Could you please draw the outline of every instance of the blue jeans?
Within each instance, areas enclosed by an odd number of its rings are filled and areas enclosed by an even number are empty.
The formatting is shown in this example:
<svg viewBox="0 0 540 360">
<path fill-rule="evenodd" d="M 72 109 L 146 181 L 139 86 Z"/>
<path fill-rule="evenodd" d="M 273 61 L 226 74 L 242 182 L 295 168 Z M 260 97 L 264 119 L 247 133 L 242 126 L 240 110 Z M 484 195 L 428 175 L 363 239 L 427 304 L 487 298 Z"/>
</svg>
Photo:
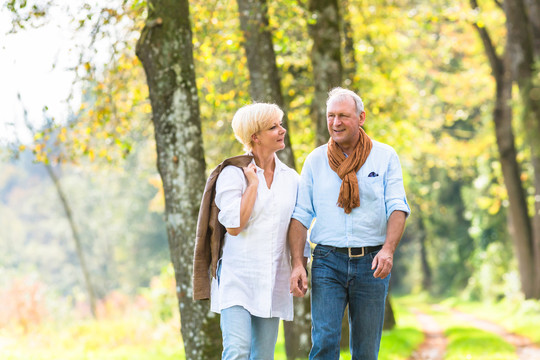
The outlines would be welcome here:
<svg viewBox="0 0 540 360">
<path fill-rule="evenodd" d="M 350 350 L 353 360 L 376 360 L 378 357 L 384 317 L 385 301 L 388 290 L 390 275 L 383 279 L 375 278 L 371 266 L 376 251 L 359 258 L 349 258 L 347 254 L 337 252 L 331 247 L 317 245 L 313 251 L 311 308 L 312 318 L 312 339 L 313 345 L 309 356 L 310 360 L 320 360 L 339 359 L 341 331 L 341 325 L 346 305 L 349 305 Z"/>
<path fill-rule="evenodd" d="M 221 327 L 223 339 L 223 349 L 222 360 L 269 360 L 274 359 L 274 353 L 275 345 L 277 340 L 279 324 L 279 318 L 262 318 L 251 315 L 247 310 L 240 306 L 234 306 L 221 310 Z"/>
</svg>

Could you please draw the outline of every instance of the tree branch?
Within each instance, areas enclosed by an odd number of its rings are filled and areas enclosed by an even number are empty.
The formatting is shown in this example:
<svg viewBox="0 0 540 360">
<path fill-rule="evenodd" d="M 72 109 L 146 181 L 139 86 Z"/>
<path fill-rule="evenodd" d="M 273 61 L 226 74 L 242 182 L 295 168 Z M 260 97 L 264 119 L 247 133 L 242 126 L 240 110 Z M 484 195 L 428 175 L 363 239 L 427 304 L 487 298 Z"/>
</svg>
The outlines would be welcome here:
<svg viewBox="0 0 540 360">
<path fill-rule="evenodd" d="M 494 46 L 490 36 L 486 28 L 481 26 L 475 21 L 472 25 L 474 26 L 478 33 L 482 41 L 484 46 L 485 52 L 490 62 L 494 75 L 497 76 L 503 72 L 503 62 L 501 58 L 497 55 L 496 50 Z M 478 10 L 480 9 L 476 0 L 470 0 L 470 4 L 473 9 Z"/>
</svg>

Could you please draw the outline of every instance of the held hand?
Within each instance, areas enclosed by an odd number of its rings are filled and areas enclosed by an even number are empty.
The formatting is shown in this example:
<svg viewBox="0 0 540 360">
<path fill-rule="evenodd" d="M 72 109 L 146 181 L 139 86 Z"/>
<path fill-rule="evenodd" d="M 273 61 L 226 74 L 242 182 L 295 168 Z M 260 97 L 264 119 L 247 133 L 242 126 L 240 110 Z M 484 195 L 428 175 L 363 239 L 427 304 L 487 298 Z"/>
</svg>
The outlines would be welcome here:
<svg viewBox="0 0 540 360">
<path fill-rule="evenodd" d="M 387 277 L 390 273 L 393 266 L 393 254 L 389 251 L 384 249 L 384 246 L 375 257 L 373 260 L 371 270 L 375 269 L 374 276 L 375 278 L 379 278 L 383 279 Z"/>
<path fill-rule="evenodd" d="M 290 292 L 296 297 L 303 297 L 307 291 L 307 275 L 306 271 L 304 267 L 300 265 L 293 268 L 290 279 Z"/>
<path fill-rule="evenodd" d="M 257 170 L 255 165 L 252 163 L 245 167 L 244 166 L 243 170 L 248 182 L 248 185 L 253 185 L 257 186 L 259 181 L 257 174 Z"/>
</svg>

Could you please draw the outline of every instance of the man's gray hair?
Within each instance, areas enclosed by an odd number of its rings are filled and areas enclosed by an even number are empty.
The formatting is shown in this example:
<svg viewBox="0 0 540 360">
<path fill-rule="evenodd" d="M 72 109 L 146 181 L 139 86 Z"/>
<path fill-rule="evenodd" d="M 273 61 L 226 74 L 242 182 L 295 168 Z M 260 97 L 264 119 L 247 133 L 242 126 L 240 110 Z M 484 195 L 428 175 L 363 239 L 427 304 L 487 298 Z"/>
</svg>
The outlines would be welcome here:
<svg viewBox="0 0 540 360">
<path fill-rule="evenodd" d="M 357 115 L 360 115 L 364 111 L 364 107 L 363 102 L 359 95 L 352 91 L 344 88 L 338 87 L 334 87 L 328 94 L 328 98 L 326 102 L 327 107 L 331 100 L 337 99 L 342 100 L 348 97 L 352 97 L 355 103 Z"/>
</svg>

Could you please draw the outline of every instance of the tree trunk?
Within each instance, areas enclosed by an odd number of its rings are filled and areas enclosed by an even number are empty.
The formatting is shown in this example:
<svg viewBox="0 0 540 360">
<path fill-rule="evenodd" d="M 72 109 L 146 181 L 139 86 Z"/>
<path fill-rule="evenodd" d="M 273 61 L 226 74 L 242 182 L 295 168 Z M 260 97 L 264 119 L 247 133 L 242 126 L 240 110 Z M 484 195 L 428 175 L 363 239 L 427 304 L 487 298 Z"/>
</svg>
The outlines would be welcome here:
<svg viewBox="0 0 540 360">
<path fill-rule="evenodd" d="M 532 220 L 531 238 L 525 243 L 518 244 L 518 254 L 520 254 L 520 271 L 523 288 L 526 298 L 540 298 L 540 174 L 540 140 L 538 136 L 540 132 L 540 85 L 534 78 L 538 72 L 535 68 L 536 43 L 540 40 L 534 38 L 540 20 L 528 18 L 533 14 L 538 12 L 538 1 L 528 1 L 529 7 L 528 9 L 523 0 L 504 1 L 504 9 L 506 16 L 508 54 L 510 59 L 510 67 L 512 74 L 518 85 L 523 107 L 523 116 L 529 144 L 534 175 L 533 185 L 534 189 L 535 210 Z M 539 55 L 536 60 L 540 60 Z"/>
<path fill-rule="evenodd" d="M 276 103 L 285 113 L 283 119 L 283 124 L 286 129 L 288 122 L 287 114 L 281 90 L 280 77 L 276 63 L 276 59 L 272 39 L 272 35 L 269 29 L 269 24 L 266 0 L 237 0 L 238 5 L 241 28 L 244 38 L 244 44 L 250 77 L 250 95 L 253 101 Z M 291 146 L 289 134 L 286 134 L 285 141 L 285 148 L 277 153 L 280 159 L 291 168 L 295 169 L 295 162 L 293 152 Z"/>
<path fill-rule="evenodd" d="M 390 298 L 390 290 L 385 301 L 385 313 L 384 317 L 383 330 L 389 330 L 393 329 L 396 325 L 396 321 L 391 303 Z"/>
<path fill-rule="evenodd" d="M 337 0 L 309 0 L 309 8 L 311 15 L 309 30 L 309 34 L 313 41 L 311 53 L 311 60 L 313 68 L 313 77 L 315 90 L 311 106 L 311 114 L 313 122 L 316 126 L 316 142 L 317 146 L 326 143 L 329 137 L 327 126 L 326 113 L 326 102 L 328 91 L 337 86 L 341 85 L 342 75 L 341 48 L 341 40 L 338 3 Z"/>
<path fill-rule="evenodd" d="M 533 160 L 533 166 L 535 175 L 534 186 L 535 186 L 534 199 L 533 233 L 533 237 L 535 261 L 535 272 L 536 276 L 535 297 L 540 299 L 540 156 L 537 152 Z M 534 58 L 534 62 L 538 65 L 540 61 L 540 0 L 525 0 L 529 23 L 530 34 L 532 38 L 532 42 Z M 540 80 L 533 81 L 530 95 L 531 100 L 535 109 L 535 121 L 538 130 L 540 127 Z M 540 73 L 540 68 L 534 68 L 533 78 L 539 79 Z M 537 151 L 540 149 L 540 140 L 535 137 Z"/>
<path fill-rule="evenodd" d="M 210 312 L 208 302 L 192 301 L 191 277 L 197 217 L 200 200 L 205 184 L 205 165 L 199 111 L 199 105 L 194 70 L 188 0 L 149 0 L 148 5 L 148 18 L 137 45 L 137 55 L 143 63 L 148 83 L 157 150 L 157 166 L 162 180 L 165 197 L 165 217 L 170 251 L 175 273 L 177 296 L 181 318 L 181 330 L 186 358 L 195 360 L 219 358 L 221 351 L 221 340 L 218 316 Z"/>
<path fill-rule="evenodd" d="M 92 316 L 95 318 L 97 317 L 96 306 L 96 298 L 89 270 L 87 265 L 82 247 L 82 244 L 77 227 L 73 218 L 73 214 L 58 178 L 54 172 L 50 164 L 44 164 L 48 174 L 54 185 L 63 207 L 72 232 L 73 239 L 75 243 L 76 251 L 81 267 L 85 284 L 87 290 L 89 303 Z"/>
<path fill-rule="evenodd" d="M 274 102 L 284 110 L 283 124 L 286 128 L 288 119 L 282 94 L 279 73 L 277 68 L 275 54 L 272 41 L 272 35 L 269 29 L 269 21 L 267 11 L 268 7 L 266 0 L 237 0 L 241 27 L 244 38 L 244 44 L 250 77 L 250 95 L 254 101 Z M 309 296 L 299 299 L 294 298 L 294 312 L 295 320 L 291 322 L 283 322 L 285 337 L 285 346 L 288 359 L 294 359 L 298 357 L 307 357 L 311 346 L 310 335 L 311 330 L 309 318 L 310 311 Z M 285 139 L 286 148 L 278 153 L 279 158 L 295 170 L 295 162 L 288 133 Z"/>
<path fill-rule="evenodd" d="M 485 27 L 474 25 L 483 42 L 484 48 L 492 69 L 492 74 L 496 82 L 496 92 L 495 107 L 493 113 L 497 144 L 504 181 L 509 200 L 509 232 L 512 236 L 515 246 L 521 280 L 521 287 L 526 297 L 531 297 L 534 292 L 533 270 L 534 264 L 532 241 L 532 227 L 528 212 L 526 197 L 521 178 L 521 170 L 517 158 L 517 154 L 512 126 L 512 110 L 510 105 L 512 86 L 512 75 L 510 69 L 511 53 L 516 50 L 509 33 L 506 43 L 505 54 L 502 59 L 496 54 L 495 48 Z M 478 8 L 476 0 L 470 0 L 472 8 Z M 508 22 L 506 27 L 513 27 Z"/>
<path fill-rule="evenodd" d="M 416 213 L 420 215 L 417 221 L 418 227 L 418 231 L 417 235 L 420 243 L 420 255 L 422 278 L 422 287 L 424 290 L 431 291 L 432 287 L 432 272 L 428 260 L 427 256 L 426 239 L 426 231 L 420 210 L 418 208 L 419 212 Z"/>
<path fill-rule="evenodd" d="M 354 46 L 354 30 L 351 23 L 351 19 L 352 15 L 350 11 L 343 11 L 344 13 L 341 19 L 342 27 L 342 32 L 344 40 L 343 53 L 343 73 L 342 77 L 345 86 L 349 86 L 353 83 L 356 70 L 356 54 Z M 349 9 L 349 0 L 341 0 L 342 9 Z"/>
<path fill-rule="evenodd" d="M 337 0 L 309 0 L 309 9 L 311 17 L 308 23 L 309 34 L 313 42 L 310 55 L 313 69 L 313 77 L 314 93 L 311 105 L 311 114 L 312 122 L 316 127 L 316 146 L 324 144 L 328 142 L 329 136 L 327 125 L 326 110 L 326 102 L 328 95 L 328 91 L 337 86 L 341 86 L 342 76 L 341 41 L 339 7 Z M 342 321 L 342 332 L 340 344 L 341 349 L 348 348 L 348 344 L 349 332 L 347 310 Z"/>
<path fill-rule="evenodd" d="M 311 346 L 311 335 L 310 331 L 311 327 L 311 322 L 309 297 L 306 296 L 302 298 L 294 298 L 294 307 L 295 317 L 293 322 L 285 321 L 283 323 L 284 327 L 285 345 L 287 357 L 288 360 L 293 360 L 298 358 L 303 359 L 308 357 Z"/>
</svg>

